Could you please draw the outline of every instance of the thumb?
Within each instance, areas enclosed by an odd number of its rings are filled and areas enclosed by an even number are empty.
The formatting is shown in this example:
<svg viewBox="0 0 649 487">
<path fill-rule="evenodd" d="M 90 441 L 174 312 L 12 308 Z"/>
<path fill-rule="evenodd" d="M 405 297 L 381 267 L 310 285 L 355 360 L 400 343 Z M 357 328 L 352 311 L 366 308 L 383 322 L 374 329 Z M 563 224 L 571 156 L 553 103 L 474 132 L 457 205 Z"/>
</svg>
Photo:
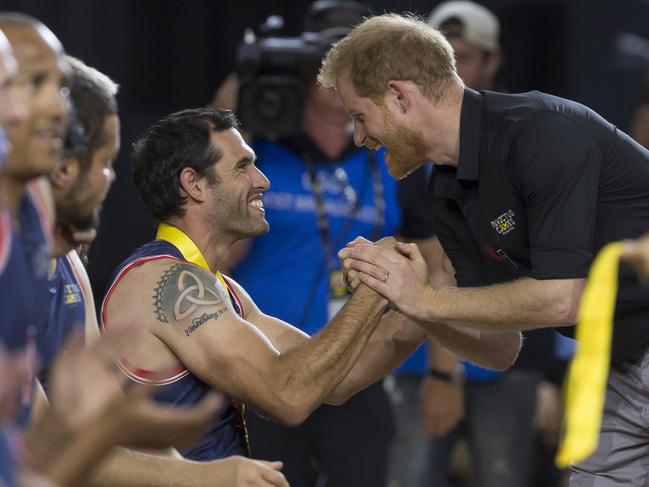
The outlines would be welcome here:
<svg viewBox="0 0 649 487">
<path fill-rule="evenodd" d="M 274 470 L 281 470 L 283 467 L 283 462 L 281 461 L 276 461 L 256 460 L 260 463 Z"/>
<path fill-rule="evenodd" d="M 410 243 L 397 242 L 396 249 L 403 255 L 408 258 L 412 261 L 423 260 L 423 256 L 421 254 L 417 245 L 418 244 Z"/>
</svg>

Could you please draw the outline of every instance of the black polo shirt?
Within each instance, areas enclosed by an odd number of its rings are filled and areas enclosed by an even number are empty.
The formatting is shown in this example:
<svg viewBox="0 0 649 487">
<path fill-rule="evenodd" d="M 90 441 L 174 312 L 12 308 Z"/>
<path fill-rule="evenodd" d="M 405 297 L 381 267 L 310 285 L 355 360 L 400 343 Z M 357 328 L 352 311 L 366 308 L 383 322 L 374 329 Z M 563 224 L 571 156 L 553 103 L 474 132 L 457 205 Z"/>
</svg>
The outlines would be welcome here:
<svg viewBox="0 0 649 487">
<path fill-rule="evenodd" d="M 649 152 L 590 109 L 577 103 L 542 93 L 505 94 L 465 89 L 461 113 L 459 167 L 436 166 L 429 185 L 438 237 L 456 269 L 459 286 L 480 286 L 509 281 L 526 276 L 540 279 L 585 278 L 595 254 L 608 242 L 637 237 L 649 229 Z M 627 268 L 620 271 L 620 289 L 616 311 L 612 361 L 618 364 L 649 342 L 649 294 Z"/>
</svg>

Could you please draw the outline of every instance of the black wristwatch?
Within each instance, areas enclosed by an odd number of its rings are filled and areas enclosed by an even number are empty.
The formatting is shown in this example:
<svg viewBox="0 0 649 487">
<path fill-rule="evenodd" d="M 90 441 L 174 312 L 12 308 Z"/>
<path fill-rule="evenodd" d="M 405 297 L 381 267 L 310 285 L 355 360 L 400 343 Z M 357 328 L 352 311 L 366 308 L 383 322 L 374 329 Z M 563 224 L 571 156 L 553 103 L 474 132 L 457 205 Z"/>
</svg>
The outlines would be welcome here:
<svg viewBox="0 0 649 487">
<path fill-rule="evenodd" d="M 464 372 L 462 368 L 459 368 L 452 371 L 442 371 L 435 369 L 429 369 L 428 374 L 429 376 L 442 381 L 449 382 L 453 382 L 460 383 L 464 381 Z"/>
</svg>

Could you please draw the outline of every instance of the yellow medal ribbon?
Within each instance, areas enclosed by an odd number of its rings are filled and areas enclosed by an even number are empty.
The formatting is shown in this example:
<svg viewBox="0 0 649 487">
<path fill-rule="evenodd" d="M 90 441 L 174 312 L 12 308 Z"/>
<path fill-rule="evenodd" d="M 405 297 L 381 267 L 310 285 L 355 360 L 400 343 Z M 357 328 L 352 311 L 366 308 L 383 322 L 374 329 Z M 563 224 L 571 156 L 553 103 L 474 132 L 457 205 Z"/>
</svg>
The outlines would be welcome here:
<svg viewBox="0 0 649 487">
<path fill-rule="evenodd" d="M 213 272 L 210 268 L 202 253 L 190 237 L 181 230 L 171 225 L 164 223 L 160 223 L 156 235 L 156 239 L 166 241 L 174 245 L 181 253 L 186 260 L 203 268 L 209 272 Z M 248 454 L 250 454 L 249 437 L 245 420 L 245 405 L 243 402 L 236 400 L 235 405 L 239 412 L 241 423 L 243 429 L 244 437 Z M 228 295 L 229 289 L 221 273 L 218 270 L 214 273 Z"/>
<path fill-rule="evenodd" d="M 161 223 L 158 228 L 156 236 L 156 240 L 164 240 L 173 244 L 181 253 L 186 260 L 203 268 L 210 272 L 214 272 L 210 268 L 203 255 L 191 238 L 181 230 L 176 227 L 165 223 Z M 227 292 L 229 289 L 221 273 L 217 270 L 214 274 Z"/>
<path fill-rule="evenodd" d="M 577 348 L 576 353 L 571 363 L 565 387 L 565 425 L 564 436 L 555 459 L 557 466 L 563 468 L 582 461 L 594 452 L 597 447 L 605 399 L 605 394 L 610 362 L 613 322 L 617 292 L 618 265 L 623 246 L 622 242 L 613 242 L 604 247 L 593 262 L 579 309 L 576 332 Z"/>
</svg>

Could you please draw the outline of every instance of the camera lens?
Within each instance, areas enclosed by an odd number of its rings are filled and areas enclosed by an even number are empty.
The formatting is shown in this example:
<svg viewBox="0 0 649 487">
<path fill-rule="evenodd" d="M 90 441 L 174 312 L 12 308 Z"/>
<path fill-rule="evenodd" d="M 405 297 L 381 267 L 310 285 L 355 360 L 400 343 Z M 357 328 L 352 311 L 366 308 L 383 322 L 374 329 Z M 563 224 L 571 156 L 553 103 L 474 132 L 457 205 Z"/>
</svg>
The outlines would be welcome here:
<svg viewBox="0 0 649 487">
<path fill-rule="evenodd" d="M 269 119 L 274 119 L 278 117 L 282 109 L 282 96 L 280 92 L 272 89 L 268 89 L 261 92 L 259 96 L 258 105 L 259 114 L 262 118 Z"/>
</svg>

